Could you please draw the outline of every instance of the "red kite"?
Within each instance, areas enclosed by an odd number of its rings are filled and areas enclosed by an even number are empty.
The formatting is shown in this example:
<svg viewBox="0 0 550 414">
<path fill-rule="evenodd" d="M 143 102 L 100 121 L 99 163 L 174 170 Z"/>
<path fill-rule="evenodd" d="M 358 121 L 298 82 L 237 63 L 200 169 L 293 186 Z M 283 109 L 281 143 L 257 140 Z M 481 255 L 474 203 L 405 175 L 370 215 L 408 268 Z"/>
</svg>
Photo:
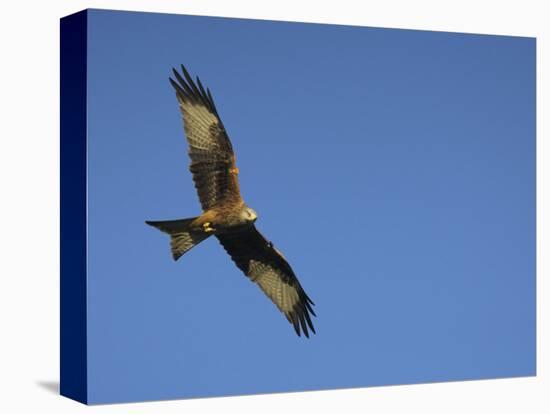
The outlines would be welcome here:
<svg viewBox="0 0 550 414">
<path fill-rule="evenodd" d="M 308 328 L 315 333 L 310 314 L 315 315 L 312 307 L 313 303 L 300 284 L 293 270 L 281 253 L 255 228 L 256 212 L 245 204 L 240 194 L 238 176 L 239 170 L 236 165 L 232 144 L 220 118 L 209 89 L 205 90 L 197 76 L 196 84 L 182 64 L 183 77 L 174 69 L 175 80 L 170 77 L 170 82 L 175 89 L 183 119 L 185 133 L 189 146 L 190 168 L 203 211 L 201 215 L 193 218 L 165 221 L 146 221 L 146 223 L 170 235 L 172 255 L 175 260 L 208 237 L 215 235 L 237 266 L 252 281 L 268 296 L 293 326 L 298 336 L 302 332 L 309 338 Z"/>
</svg>

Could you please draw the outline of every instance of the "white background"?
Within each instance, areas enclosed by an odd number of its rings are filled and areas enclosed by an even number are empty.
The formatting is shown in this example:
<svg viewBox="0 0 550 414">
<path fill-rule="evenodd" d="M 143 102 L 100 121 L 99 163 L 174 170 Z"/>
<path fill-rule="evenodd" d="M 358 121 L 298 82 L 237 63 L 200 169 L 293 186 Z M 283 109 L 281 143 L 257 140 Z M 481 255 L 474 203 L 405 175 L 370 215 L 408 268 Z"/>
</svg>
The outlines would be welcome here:
<svg viewBox="0 0 550 414">
<path fill-rule="evenodd" d="M 256 413 L 314 411 L 331 412 L 514 413 L 535 413 L 550 412 L 544 406 L 549 403 L 548 359 L 545 350 L 548 329 L 548 291 L 544 236 L 548 234 L 548 223 L 541 208 L 548 205 L 548 176 L 548 123 L 548 77 L 550 12 L 545 9 L 545 1 L 442 1 L 412 0 L 375 2 L 346 0 L 326 1 L 163 0 L 91 1 L 66 0 L 62 1 L 20 1 L 16 4 L 2 2 L 0 17 L 0 325 L 0 411 L 4 413 L 82 412 L 86 410 L 101 413 L 227 412 Z M 59 219 L 59 49 L 59 18 L 87 7 L 166 12 L 221 16 L 349 24 L 369 26 L 531 36 L 537 36 L 538 109 L 538 374 L 536 378 L 508 379 L 301 393 L 98 406 L 90 408 L 57 395 L 59 356 L 59 237 L 58 233 Z"/>
</svg>

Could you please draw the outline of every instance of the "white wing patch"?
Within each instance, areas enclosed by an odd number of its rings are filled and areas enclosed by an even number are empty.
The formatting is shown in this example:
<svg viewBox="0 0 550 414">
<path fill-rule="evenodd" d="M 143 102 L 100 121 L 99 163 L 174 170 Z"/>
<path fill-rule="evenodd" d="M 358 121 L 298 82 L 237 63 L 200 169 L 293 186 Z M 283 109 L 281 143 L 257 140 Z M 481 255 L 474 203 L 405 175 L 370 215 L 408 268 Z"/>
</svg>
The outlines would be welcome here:
<svg viewBox="0 0 550 414">
<path fill-rule="evenodd" d="M 261 289 L 272 301 L 279 309 L 282 312 L 287 313 L 291 312 L 299 301 L 299 297 L 298 293 L 294 287 L 287 284 L 283 280 L 277 269 L 259 261 L 251 260 L 249 265 L 251 270 L 250 273 L 252 281 L 258 284 Z"/>
<path fill-rule="evenodd" d="M 180 101 L 180 107 L 184 117 L 184 129 L 190 145 L 194 149 L 206 151 L 211 155 L 222 149 L 217 141 L 213 139 L 211 135 L 212 127 L 215 126 L 219 127 L 219 122 L 216 116 L 209 111 L 211 110 L 200 104 L 187 103 Z"/>
</svg>

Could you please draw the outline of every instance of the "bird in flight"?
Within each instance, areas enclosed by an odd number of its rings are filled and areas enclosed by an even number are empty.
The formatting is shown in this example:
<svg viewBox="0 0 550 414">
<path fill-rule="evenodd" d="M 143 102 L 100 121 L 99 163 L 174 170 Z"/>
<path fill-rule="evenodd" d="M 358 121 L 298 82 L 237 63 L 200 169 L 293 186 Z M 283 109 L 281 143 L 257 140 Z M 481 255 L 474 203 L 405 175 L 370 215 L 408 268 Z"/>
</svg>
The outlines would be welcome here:
<svg viewBox="0 0 550 414">
<path fill-rule="evenodd" d="M 217 238 L 238 268 L 268 296 L 293 326 L 298 336 L 302 333 L 309 338 L 309 331 L 316 333 L 310 315 L 316 316 L 312 308 L 314 304 L 305 292 L 291 267 L 281 253 L 256 229 L 255 224 L 258 217 L 255 211 L 247 205 L 241 197 L 238 178 L 239 170 L 236 165 L 234 153 L 231 142 L 222 122 L 209 89 L 205 89 L 197 76 L 196 83 L 182 64 L 181 74 L 173 68 L 174 78 L 168 79 L 175 90 L 183 120 L 185 134 L 189 146 L 190 168 L 203 212 L 199 217 L 165 221 L 145 221 L 150 225 L 169 235 L 173 259 L 177 260 L 196 245 L 213 235 Z"/>
</svg>

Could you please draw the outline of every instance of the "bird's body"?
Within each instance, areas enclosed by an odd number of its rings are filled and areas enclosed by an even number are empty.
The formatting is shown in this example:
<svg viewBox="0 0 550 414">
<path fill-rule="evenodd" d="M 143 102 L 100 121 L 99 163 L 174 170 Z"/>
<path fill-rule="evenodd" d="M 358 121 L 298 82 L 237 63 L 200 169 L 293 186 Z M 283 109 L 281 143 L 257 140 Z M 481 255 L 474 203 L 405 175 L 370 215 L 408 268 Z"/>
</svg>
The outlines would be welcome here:
<svg viewBox="0 0 550 414">
<path fill-rule="evenodd" d="M 249 226 L 253 224 L 257 218 L 257 214 L 243 202 L 229 205 L 222 204 L 214 206 L 199 216 L 192 224 L 192 228 L 196 230 L 202 230 L 208 233 L 221 234 L 232 231 L 239 228 Z"/>
<path fill-rule="evenodd" d="M 176 260 L 192 248 L 214 234 L 235 263 L 275 304 L 293 325 L 298 336 L 302 332 L 309 337 L 308 328 L 315 333 L 309 314 L 315 315 L 312 308 L 313 303 L 305 293 L 289 264 L 280 252 L 256 229 L 255 224 L 258 217 L 255 211 L 248 206 L 241 197 L 238 179 L 238 171 L 232 146 L 216 108 L 210 91 L 204 89 L 199 79 L 196 84 L 182 65 L 183 77 L 174 69 L 175 80 L 169 79 L 175 89 L 181 112 L 183 116 L 185 133 L 189 144 L 190 168 L 203 211 L 199 217 L 166 221 L 147 221 L 146 223 L 170 235 L 173 258 Z"/>
</svg>

